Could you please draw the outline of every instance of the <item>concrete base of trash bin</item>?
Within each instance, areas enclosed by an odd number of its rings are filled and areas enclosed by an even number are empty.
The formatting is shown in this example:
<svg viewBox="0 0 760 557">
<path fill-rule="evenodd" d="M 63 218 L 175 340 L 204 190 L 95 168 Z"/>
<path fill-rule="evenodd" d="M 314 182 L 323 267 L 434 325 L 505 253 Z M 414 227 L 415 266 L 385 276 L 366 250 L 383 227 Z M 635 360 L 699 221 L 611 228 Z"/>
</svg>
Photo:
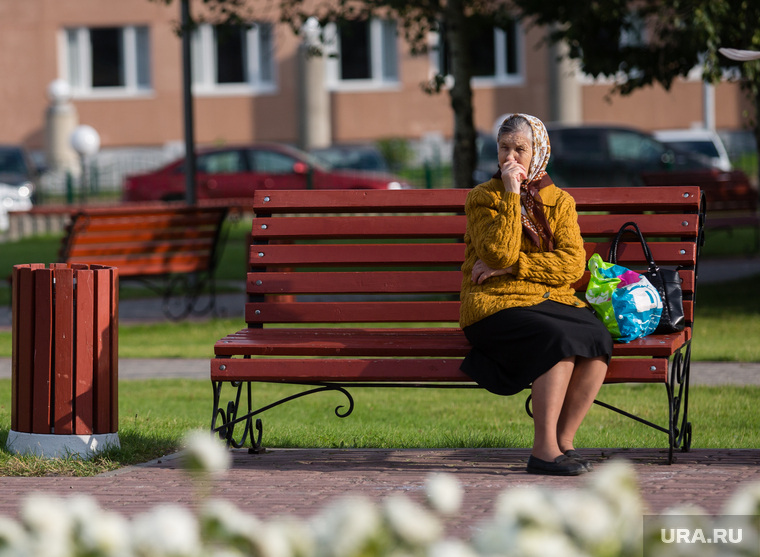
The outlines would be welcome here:
<svg viewBox="0 0 760 557">
<path fill-rule="evenodd" d="M 89 458 L 100 452 L 110 448 L 120 448 L 118 433 L 81 435 L 32 434 L 10 430 L 6 443 L 6 449 L 17 454 L 30 455 L 47 458 L 57 458 L 78 457 Z"/>
</svg>

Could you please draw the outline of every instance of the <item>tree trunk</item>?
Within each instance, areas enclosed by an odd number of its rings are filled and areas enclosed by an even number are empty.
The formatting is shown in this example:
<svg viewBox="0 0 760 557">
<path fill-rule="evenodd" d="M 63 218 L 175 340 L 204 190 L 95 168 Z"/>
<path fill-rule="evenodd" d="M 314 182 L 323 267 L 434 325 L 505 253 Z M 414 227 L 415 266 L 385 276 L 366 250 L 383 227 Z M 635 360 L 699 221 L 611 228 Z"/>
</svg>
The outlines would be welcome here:
<svg viewBox="0 0 760 557">
<path fill-rule="evenodd" d="M 751 89 L 751 93 L 754 97 L 755 115 L 750 119 L 753 123 L 753 130 L 756 143 L 756 151 L 758 158 L 758 163 L 757 174 L 753 177 L 757 180 L 758 188 L 760 188 L 760 82 L 754 83 Z"/>
<path fill-rule="evenodd" d="M 445 14 L 446 35 L 451 61 L 451 71 L 454 83 L 450 91 L 451 104 L 454 114 L 453 165 L 453 173 L 454 187 L 470 187 L 474 186 L 472 178 L 476 165 L 476 136 L 473 120 L 470 55 L 466 31 L 463 24 L 465 16 L 463 0 L 450 0 L 446 3 Z"/>
</svg>

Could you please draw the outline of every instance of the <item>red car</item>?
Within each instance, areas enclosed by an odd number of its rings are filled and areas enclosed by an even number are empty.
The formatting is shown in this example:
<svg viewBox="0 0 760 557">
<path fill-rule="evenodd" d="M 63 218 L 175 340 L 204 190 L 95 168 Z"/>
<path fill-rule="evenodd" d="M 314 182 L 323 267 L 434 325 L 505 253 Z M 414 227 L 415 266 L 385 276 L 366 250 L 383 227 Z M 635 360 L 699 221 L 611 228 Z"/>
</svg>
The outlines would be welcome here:
<svg viewBox="0 0 760 557">
<path fill-rule="evenodd" d="M 197 199 L 229 199 L 251 197 L 254 191 L 260 189 L 282 190 L 305 189 L 411 189 L 410 185 L 390 174 L 349 171 L 334 171 L 330 170 L 302 151 L 282 145 L 272 144 L 238 146 L 200 150 L 197 154 Z M 185 199 L 186 189 L 184 171 L 185 162 L 183 158 L 152 172 L 126 177 L 124 185 L 124 201 L 169 201 Z"/>
</svg>

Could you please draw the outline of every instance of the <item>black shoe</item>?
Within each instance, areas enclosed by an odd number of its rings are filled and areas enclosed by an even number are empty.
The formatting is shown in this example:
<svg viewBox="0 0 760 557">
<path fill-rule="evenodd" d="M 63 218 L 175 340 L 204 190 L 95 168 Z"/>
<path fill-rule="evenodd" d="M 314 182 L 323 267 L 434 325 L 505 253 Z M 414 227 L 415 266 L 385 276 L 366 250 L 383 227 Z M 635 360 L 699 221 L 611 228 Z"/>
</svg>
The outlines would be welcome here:
<svg viewBox="0 0 760 557">
<path fill-rule="evenodd" d="M 553 475 L 560 476 L 573 476 L 585 473 L 588 470 L 581 463 L 562 454 L 553 461 L 545 461 L 530 455 L 527 465 L 527 472 L 531 474 Z"/>
<path fill-rule="evenodd" d="M 564 452 L 564 455 L 570 458 L 575 460 L 580 463 L 585 467 L 587 471 L 593 471 L 593 466 L 592 462 L 583 457 L 580 453 L 573 449 L 571 449 Z"/>
</svg>

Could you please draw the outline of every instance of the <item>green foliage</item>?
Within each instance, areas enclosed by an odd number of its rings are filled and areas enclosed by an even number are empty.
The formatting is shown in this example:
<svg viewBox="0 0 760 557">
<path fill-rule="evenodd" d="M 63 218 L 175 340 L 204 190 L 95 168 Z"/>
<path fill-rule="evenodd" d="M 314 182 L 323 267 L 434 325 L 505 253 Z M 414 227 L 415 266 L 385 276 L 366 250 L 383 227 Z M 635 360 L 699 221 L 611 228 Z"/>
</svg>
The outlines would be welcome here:
<svg viewBox="0 0 760 557">
<path fill-rule="evenodd" d="M 376 142 L 378 150 L 380 151 L 392 171 L 397 172 L 408 166 L 413 156 L 413 152 L 407 140 L 403 138 L 384 138 Z"/>
<path fill-rule="evenodd" d="M 581 70 L 586 74 L 616 78 L 610 92 L 628 94 L 642 87 L 658 83 L 668 90 L 676 78 L 685 77 L 695 68 L 702 68 L 704 79 L 714 83 L 726 78 L 726 71 L 741 75 L 740 83 L 757 110 L 760 106 L 760 61 L 736 62 L 718 53 L 722 47 L 744 50 L 760 50 L 760 2 L 744 0 L 605 0 L 599 2 L 577 2 L 573 0 L 514 0 L 527 20 L 551 28 L 550 41 L 567 43 L 570 57 L 579 61 Z M 760 146 L 760 125 L 756 113 L 750 123 Z"/>
</svg>

